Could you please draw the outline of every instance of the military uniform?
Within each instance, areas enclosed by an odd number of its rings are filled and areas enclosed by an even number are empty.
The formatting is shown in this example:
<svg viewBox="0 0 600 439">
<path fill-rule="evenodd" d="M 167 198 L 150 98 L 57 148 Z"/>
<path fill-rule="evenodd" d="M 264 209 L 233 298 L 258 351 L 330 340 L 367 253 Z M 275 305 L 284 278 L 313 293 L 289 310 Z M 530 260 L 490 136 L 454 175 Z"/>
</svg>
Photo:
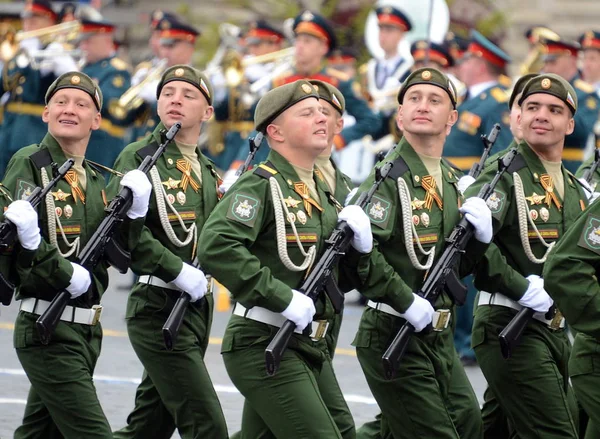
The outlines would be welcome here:
<svg viewBox="0 0 600 439">
<path fill-rule="evenodd" d="M 571 226 L 549 255 L 543 271 L 548 291 L 572 328 L 577 331 L 568 366 L 570 379 L 578 401 L 590 417 L 585 438 L 600 438 L 600 410 L 598 395 L 598 333 L 599 287 L 596 268 L 600 250 L 599 237 L 600 224 L 599 203 L 593 203 Z"/>
<path fill-rule="evenodd" d="M 575 174 L 577 178 L 582 178 L 586 170 L 590 169 L 596 157 L 592 156 L 583 162 L 577 170 Z M 600 167 L 598 167 L 593 175 L 590 183 L 593 188 L 598 188 L 598 183 L 600 180 Z"/>
<path fill-rule="evenodd" d="M 115 437 L 138 437 L 152 430 L 152 437 L 170 437 L 176 427 L 183 438 L 227 438 L 227 428 L 221 407 L 204 362 L 204 356 L 208 345 L 214 302 L 211 291 L 200 300 L 189 303 L 173 353 L 165 350 L 161 329 L 169 316 L 181 291 L 173 282 L 181 274 L 183 263 L 192 264 L 196 257 L 198 235 L 218 201 L 218 187 L 220 181 L 213 164 L 196 149 L 197 163 L 192 163 L 177 145 L 172 142 L 150 172 L 155 196 L 152 200 L 139 244 L 131 251 L 132 271 L 141 277 L 134 285 L 128 300 L 126 315 L 128 334 L 133 347 L 146 371 L 136 393 L 136 407 L 128 418 L 128 426 L 115 433 Z M 119 156 L 114 166 L 118 171 L 137 167 L 148 153 L 153 153 L 162 140 L 160 131 L 165 128 L 161 121 L 152 135 L 141 141 L 128 145 Z M 159 85 L 159 90 L 169 81 L 185 81 L 193 84 L 204 94 L 210 106 L 212 98 L 212 88 L 205 77 L 189 67 L 175 66 L 166 70 Z M 115 192 L 119 183 L 115 177 L 109 184 L 109 192 Z"/>
<path fill-rule="evenodd" d="M 446 141 L 443 155 L 461 170 L 469 170 L 473 164 L 479 161 L 484 147 L 480 137 L 482 134 L 487 135 L 496 122 L 502 127 L 492 152 L 492 154 L 506 147 L 511 141 L 511 133 L 509 128 L 510 118 L 509 110 L 506 106 L 509 98 L 506 87 L 499 82 L 487 84 L 482 91 L 479 85 L 472 86 L 468 92 L 469 95 L 458 108 L 458 119 Z M 472 31 L 471 38 L 471 43 L 468 50 L 473 56 L 479 56 L 500 67 L 504 67 L 510 61 L 510 57 L 500 49 L 476 31 Z"/>
<path fill-rule="evenodd" d="M 523 334 L 521 343 L 507 362 L 502 359 L 497 335 L 522 307 L 516 302 L 522 298 L 529 286 L 526 276 L 542 274 L 544 254 L 550 244 L 559 239 L 588 203 L 578 181 L 562 165 L 560 169 L 564 183 L 564 194 L 560 195 L 549 173 L 536 154 L 524 141 L 517 146 L 519 154 L 498 184 L 488 203 L 494 218 L 494 241 L 475 270 L 475 285 L 480 291 L 475 315 L 472 342 L 478 361 L 492 391 L 519 437 L 577 437 L 577 413 L 576 404 L 568 384 L 567 367 L 570 345 L 560 316 L 548 320 L 542 315 L 535 315 Z M 567 84 L 553 74 L 529 80 L 525 87 L 520 103 L 531 93 L 547 93 L 548 89 L 569 105 L 573 104 Z M 489 182 L 495 174 L 496 166 L 489 166 L 475 183 L 467 190 L 465 195 L 476 194 L 484 183 Z M 535 229 L 528 222 L 535 223 Z"/>
</svg>

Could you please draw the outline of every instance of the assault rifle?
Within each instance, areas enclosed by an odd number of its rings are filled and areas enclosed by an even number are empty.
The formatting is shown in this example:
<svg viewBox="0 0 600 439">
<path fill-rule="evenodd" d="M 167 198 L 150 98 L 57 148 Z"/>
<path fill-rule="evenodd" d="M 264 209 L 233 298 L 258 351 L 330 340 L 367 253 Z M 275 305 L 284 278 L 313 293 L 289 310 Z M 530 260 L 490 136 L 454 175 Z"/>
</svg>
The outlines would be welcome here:
<svg viewBox="0 0 600 439">
<path fill-rule="evenodd" d="M 442 254 L 428 273 L 427 277 L 421 288 L 416 294 L 426 299 L 433 304 L 445 289 L 458 305 L 464 304 L 467 290 L 457 277 L 454 268 L 474 233 L 474 227 L 463 217 L 446 240 L 447 244 Z M 409 322 L 405 322 L 384 354 L 382 360 L 386 379 L 394 379 L 411 337 L 415 333 L 415 329 Z M 481 189 L 477 196 L 487 201 L 494 192 L 495 187 L 514 159 L 517 155 L 517 150 L 514 148 L 498 161 L 498 170 L 490 183 L 486 183 Z"/>
<path fill-rule="evenodd" d="M 59 169 L 57 163 L 52 163 L 53 178 L 44 188 L 36 187 L 26 199 L 25 201 L 29 202 L 34 209 L 38 206 L 54 186 L 62 179 L 75 163 L 74 159 L 67 159 Z M 5 249 L 14 243 L 17 237 L 17 230 L 15 225 L 6 218 L 0 224 L 0 249 Z M 11 303 L 15 286 L 0 273 L 0 303 L 7 306 Z"/>
<path fill-rule="evenodd" d="M 354 234 L 349 225 L 344 221 L 340 221 L 326 241 L 326 249 L 314 268 L 300 286 L 299 290 L 315 301 L 320 293 L 325 290 L 332 302 L 336 313 L 340 313 L 344 300 L 344 296 L 335 282 L 333 271 L 339 261 L 349 248 Z M 265 351 L 267 373 L 272 376 L 276 373 L 285 350 L 295 329 L 295 324 L 290 320 L 286 320 L 269 344 Z M 375 169 L 375 180 L 369 191 L 361 194 L 355 204 L 363 210 L 367 207 L 376 191 L 388 175 L 393 165 L 393 161 L 388 161 Z"/>
<path fill-rule="evenodd" d="M 113 237 L 126 215 L 133 202 L 133 194 L 130 188 L 124 186 L 113 199 L 105 210 L 107 214 L 81 252 L 77 262 L 91 272 L 105 254 L 109 263 L 123 273 L 127 271 L 130 261 L 130 255 L 118 246 Z M 63 290 L 55 296 L 47 310 L 36 320 L 36 327 L 42 344 L 47 345 L 71 297 L 70 293 Z M 181 123 L 177 121 L 166 133 L 164 139 L 153 154 L 145 157 L 137 169 L 147 174 L 153 167 L 181 128 Z"/>
<path fill-rule="evenodd" d="M 183 322 L 186 310 L 191 298 L 187 293 L 182 291 L 176 302 L 163 327 L 162 330 L 163 337 L 166 349 L 172 351 L 175 344 L 180 329 Z M 247 171 L 257 152 L 261 145 L 263 138 L 263 133 L 259 132 L 255 137 L 249 139 L 249 145 L 250 151 L 244 163 L 237 170 L 235 174 L 238 177 Z M 200 268 L 198 263 L 194 268 Z"/>
</svg>

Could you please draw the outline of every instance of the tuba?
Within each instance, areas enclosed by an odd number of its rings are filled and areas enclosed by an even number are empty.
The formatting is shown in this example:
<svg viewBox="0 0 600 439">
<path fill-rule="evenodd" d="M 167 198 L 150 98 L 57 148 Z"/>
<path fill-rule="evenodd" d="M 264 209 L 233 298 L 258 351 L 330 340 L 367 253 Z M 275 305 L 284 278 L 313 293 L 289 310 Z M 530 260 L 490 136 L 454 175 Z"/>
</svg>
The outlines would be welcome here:
<svg viewBox="0 0 600 439">
<path fill-rule="evenodd" d="M 539 73 L 543 65 L 542 62 L 542 57 L 544 53 L 544 41 L 556 41 L 560 40 L 560 36 L 546 27 L 540 26 L 532 29 L 532 36 L 533 44 L 526 58 L 520 67 L 521 76 L 530 73 Z"/>
</svg>

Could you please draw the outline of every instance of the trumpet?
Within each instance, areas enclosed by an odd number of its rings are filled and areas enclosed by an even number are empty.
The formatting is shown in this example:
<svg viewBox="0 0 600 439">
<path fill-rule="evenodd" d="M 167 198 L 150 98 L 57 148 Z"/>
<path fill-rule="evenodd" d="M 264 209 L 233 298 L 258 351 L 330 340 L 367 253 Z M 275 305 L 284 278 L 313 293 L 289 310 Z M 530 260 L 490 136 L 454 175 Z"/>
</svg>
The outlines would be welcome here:
<svg viewBox="0 0 600 439">
<path fill-rule="evenodd" d="M 56 41 L 58 35 L 63 37 L 60 42 L 71 41 L 77 38 L 81 28 L 81 24 L 77 21 L 71 21 L 39 29 L 25 32 L 21 31 L 16 33 L 15 38 L 16 42 L 31 38 L 50 39 L 46 42 L 51 42 Z"/>
<path fill-rule="evenodd" d="M 293 58 L 295 54 L 295 47 L 290 47 L 262 55 L 247 57 L 241 60 L 241 67 L 244 68 L 251 65 L 262 64 L 278 61 L 282 61 L 288 58 Z"/>
<path fill-rule="evenodd" d="M 544 53 L 544 41 L 556 41 L 560 40 L 560 36 L 554 32 L 547 28 L 539 26 L 532 30 L 533 46 L 520 68 L 521 76 L 530 73 L 539 73 L 542 67 L 542 57 Z"/>
</svg>

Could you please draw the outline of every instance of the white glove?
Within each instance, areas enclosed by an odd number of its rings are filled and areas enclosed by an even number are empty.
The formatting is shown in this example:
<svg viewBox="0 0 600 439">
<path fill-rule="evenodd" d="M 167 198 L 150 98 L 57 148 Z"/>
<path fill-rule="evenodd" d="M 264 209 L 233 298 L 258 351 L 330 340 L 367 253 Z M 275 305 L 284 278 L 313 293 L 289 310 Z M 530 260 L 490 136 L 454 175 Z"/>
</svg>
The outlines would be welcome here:
<svg viewBox="0 0 600 439">
<path fill-rule="evenodd" d="M 400 315 L 405 319 L 415 328 L 415 332 L 420 332 L 432 322 L 434 311 L 433 307 L 429 301 L 414 293 L 413 294 L 414 300 L 405 313 Z"/>
<path fill-rule="evenodd" d="M 307 296 L 298 291 L 292 289 L 293 296 L 291 301 L 287 308 L 281 313 L 285 318 L 295 323 L 298 330 L 302 331 L 311 323 L 316 311 L 313 301 Z"/>
<path fill-rule="evenodd" d="M 24 200 L 17 200 L 10 204 L 4 214 L 5 217 L 16 226 L 18 237 L 22 247 L 28 250 L 35 250 L 39 247 L 41 240 L 40 229 L 39 229 L 37 212 L 33 208 L 30 203 Z"/>
<path fill-rule="evenodd" d="M 493 237 L 492 215 L 487 203 L 482 198 L 472 197 L 466 200 L 459 210 L 464 214 L 468 222 L 472 224 L 475 229 L 474 235 L 477 240 L 483 243 L 490 243 Z"/>
<path fill-rule="evenodd" d="M 149 201 L 152 190 L 152 186 L 147 177 L 142 171 L 136 169 L 126 173 L 121 180 L 120 184 L 131 189 L 133 196 L 133 202 L 126 215 L 132 220 L 143 217 L 147 214 Z"/>
<path fill-rule="evenodd" d="M 159 83 L 159 80 L 149 81 L 139 92 L 138 95 L 146 102 L 150 104 L 157 102 L 157 91 Z"/>
<path fill-rule="evenodd" d="M 522 306 L 530 308 L 537 312 L 547 313 L 553 304 L 553 300 L 544 289 L 544 281 L 539 275 L 531 275 L 526 277 L 530 283 L 524 295 L 518 302 Z"/>
<path fill-rule="evenodd" d="M 30 53 L 41 49 L 41 43 L 39 39 L 40 38 L 29 38 L 22 40 L 20 43 L 20 48 L 24 50 L 29 54 Z"/>
<path fill-rule="evenodd" d="M 219 191 L 224 194 L 228 191 L 231 187 L 239 178 L 240 177 L 236 175 L 235 176 L 236 172 L 235 170 L 230 170 L 226 172 L 226 173 L 222 183 L 219 187 Z"/>
<path fill-rule="evenodd" d="M 351 245 L 360 253 L 369 253 L 373 247 L 373 239 L 370 220 L 364 211 L 357 205 L 351 205 L 343 208 L 341 212 L 338 215 L 338 221 L 346 221 L 354 233 Z"/>
<path fill-rule="evenodd" d="M 459 180 L 457 184 L 458 186 L 459 191 L 464 194 L 464 193 L 468 188 L 469 186 L 473 184 L 476 180 L 475 178 L 469 175 L 463 175 Z"/>
<path fill-rule="evenodd" d="M 73 273 L 69 285 L 66 289 L 70 294 L 73 299 L 80 296 L 88 291 L 91 284 L 91 277 L 89 271 L 80 265 L 75 263 L 71 262 L 73 269 Z"/>
<path fill-rule="evenodd" d="M 44 49 L 50 52 L 58 54 L 49 58 L 52 62 L 52 71 L 58 76 L 71 71 L 78 71 L 79 67 L 75 61 L 70 55 L 66 53 L 66 50 L 63 44 L 57 42 L 53 42 Z"/>
<path fill-rule="evenodd" d="M 344 206 L 348 206 L 351 201 L 354 197 L 358 190 L 358 188 L 353 188 L 346 197 L 344 201 Z"/>
<path fill-rule="evenodd" d="M 200 299 L 206 294 L 208 282 L 204 274 L 201 270 L 194 267 L 184 262 L 181 272 L 173 282 L 177 287 L 187 293 L 192 298 L 191 302 L 194 302 Z"/>
</svg>

